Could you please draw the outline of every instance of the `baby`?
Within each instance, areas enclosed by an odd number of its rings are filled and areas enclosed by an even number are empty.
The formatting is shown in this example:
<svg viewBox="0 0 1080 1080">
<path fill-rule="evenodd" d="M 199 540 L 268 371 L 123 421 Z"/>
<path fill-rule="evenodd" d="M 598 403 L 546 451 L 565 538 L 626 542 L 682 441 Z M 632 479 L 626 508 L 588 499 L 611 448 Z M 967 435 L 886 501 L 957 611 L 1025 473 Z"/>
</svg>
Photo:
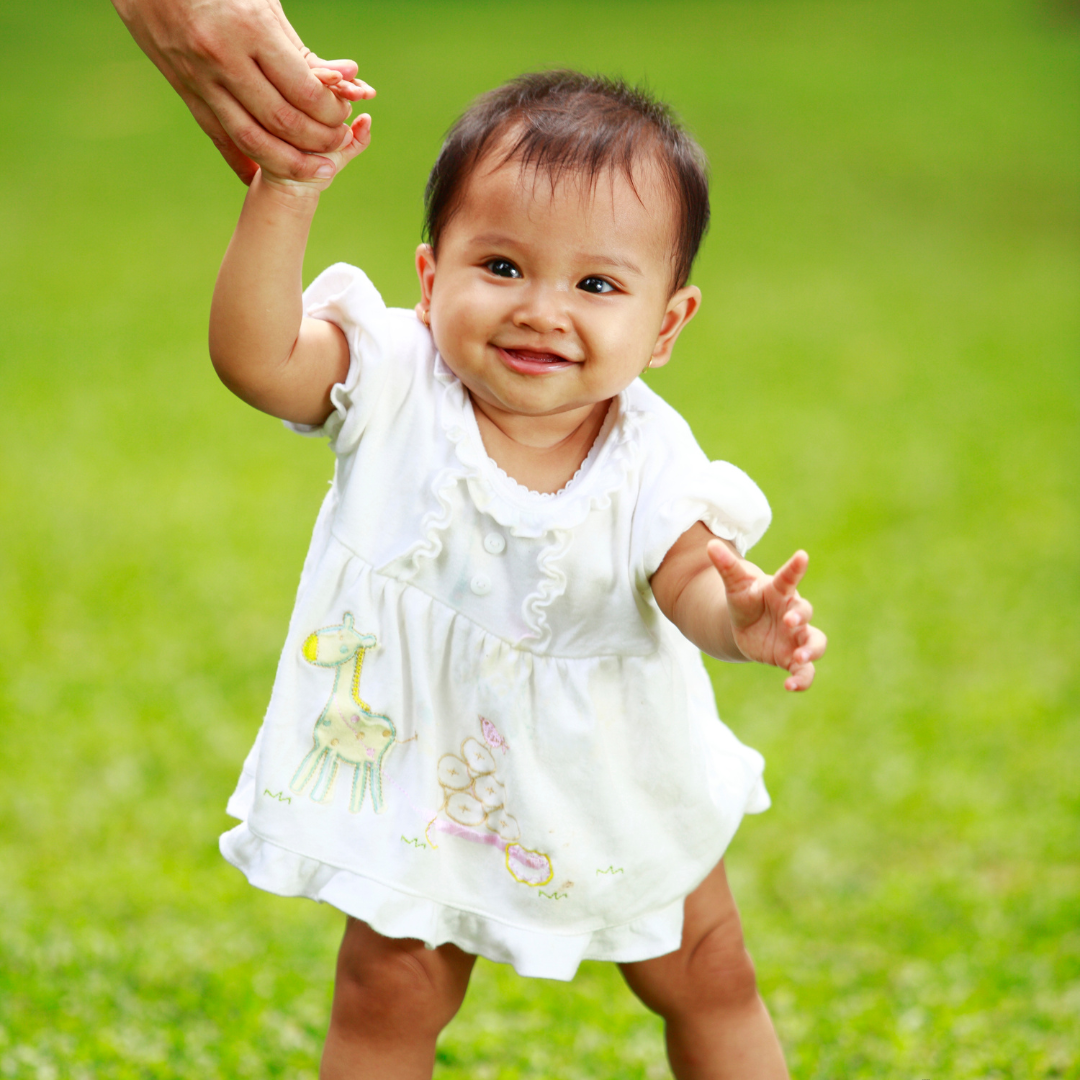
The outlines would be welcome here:
<svg viewBox="0 0 1080 1080">
<path fill-rule="evenodd" d="M 302 258 L 314 210 L 332 175 L 308 183 L 257 174 L 219 274 L 211 315 L 210 350 L 221 379 L 243 399 L 301 432 L 329 438 L 337 470 L 315 527 L 266 718 L 228 809 L 242 823 L 222 837 L 222 853 L 261 889 L 329 901 L 347 915 L 321 1077 L 430 1078 L 437 1036 L 461 1005 L 476 955 L 511 964 L 523 975 L 570 980 L 582 958 L 616 961 L 639 999 L 665 1019 L 670 1063 L 677 1078 L 786 1077 L 784 1060 L 757 987 L 721 858 L 744 813 L 767 809 L 761 758 L 720 723 L 699 649 L 724 660 L 765 662 L 787 670 L 786 689 L 807 690 L 826 644 L 797 588 L 808 562 L 801 551 L 770 576 L 742 557 L 769 525 L 769 505 L 737 467 L 707 460 L 683 420 L 637 378 L 665 362 L 702 299 L 687 277 L 709 218 L 704 156 L 663 105 L 621 83 L 562 71 L 523 76 L 479 99 L 451 129 L 427 184 L 426 240 L 415 253 L 421 298 L 414 311 L 387 308 L 362 271 L 339 263 L 302 292 Z M 355 119 L 350 142 L 330 157 L 333 174 L 369 145 L 371 120 Z M 341 94 L 373 97 L 362 83 Z"/>
</svg>

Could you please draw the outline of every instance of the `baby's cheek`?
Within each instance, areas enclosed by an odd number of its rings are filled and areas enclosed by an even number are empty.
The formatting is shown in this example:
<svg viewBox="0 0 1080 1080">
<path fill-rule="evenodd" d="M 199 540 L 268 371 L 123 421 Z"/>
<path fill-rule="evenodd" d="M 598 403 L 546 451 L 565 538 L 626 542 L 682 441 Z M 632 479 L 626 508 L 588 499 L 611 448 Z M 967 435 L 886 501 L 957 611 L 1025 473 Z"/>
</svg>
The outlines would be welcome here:
<svg viewBox="0 0 1080 1080">
<path fill-rule="evenodd" d="M 452 372 L 460 378 L 465 374 L 469 366 L 469 356 L 470 350 L 468 346 L 468 337 L 458 322 L 450 315 L 441 320 L 433 310 L 431 321 L 433 338 L 438 352 Z"/>
</svg>

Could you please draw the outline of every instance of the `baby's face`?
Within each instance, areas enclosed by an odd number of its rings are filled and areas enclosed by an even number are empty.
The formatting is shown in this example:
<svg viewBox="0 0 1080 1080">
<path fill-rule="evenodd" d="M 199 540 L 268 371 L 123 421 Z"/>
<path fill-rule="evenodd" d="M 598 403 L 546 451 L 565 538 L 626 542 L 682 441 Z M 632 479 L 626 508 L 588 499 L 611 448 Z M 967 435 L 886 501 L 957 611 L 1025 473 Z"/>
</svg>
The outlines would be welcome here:
<svg viewBox="0 0 1080 1080">
<path fill-rule="evenodd" d="M 700 295 L 693 285 L 670 293 L 675 222 L 670 196 L 655 167 L 646 162 L 635 174 L 637 194 L 621 171 L 602 173 L 590 193 L 573 173 L 560 180 L 553 191 L 548 175 L 522 169 L 516 161 L 495 168 L 482 162 L 465 189 L 459 209 L 444 228 L 436 258 L 427 244 L 418 249 L 418 270 L 436 345 L 448 366 L 487 409 L 532 417 L 592 408 L 618 394 L 649 365 L 665 364 L 678 333 L 698 307 Z"/>
</svg>

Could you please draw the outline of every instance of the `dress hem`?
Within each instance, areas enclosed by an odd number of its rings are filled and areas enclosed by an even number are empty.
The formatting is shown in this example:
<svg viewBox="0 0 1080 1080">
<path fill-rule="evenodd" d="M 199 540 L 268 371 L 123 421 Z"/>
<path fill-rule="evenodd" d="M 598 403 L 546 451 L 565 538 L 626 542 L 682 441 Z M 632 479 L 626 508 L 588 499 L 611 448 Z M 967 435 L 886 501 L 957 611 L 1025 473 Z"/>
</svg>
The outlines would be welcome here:
<svg viewBox="0 0 1080 1080">
<path fill-rule="evenodd" d="M 221 836 L 219 844 L 223 857 L 243 873 L 251 885 L 277 895 L 306 897 L 332 906 L 364 922 L 386 938 L 417 938 L 430 948 L 449 943 L 494 962 L 510 964 L 521 976 L 570 981 L 583 959 L 622 963 L 641 961 L 675 951 L 681 944 L 684 897 L 625 924 L 570 935 L 514 927 L 489 916 L 453 907 L 411 894 L 364 876 L 291 851 L 256 834 L 244 821 Z"/>
</svg>

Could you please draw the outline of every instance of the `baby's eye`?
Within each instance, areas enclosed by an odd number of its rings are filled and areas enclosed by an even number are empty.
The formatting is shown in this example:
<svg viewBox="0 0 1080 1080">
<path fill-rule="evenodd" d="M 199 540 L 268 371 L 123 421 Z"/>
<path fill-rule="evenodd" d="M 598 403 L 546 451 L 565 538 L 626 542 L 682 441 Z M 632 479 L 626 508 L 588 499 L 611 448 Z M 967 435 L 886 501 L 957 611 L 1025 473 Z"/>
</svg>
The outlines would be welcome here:
<svg viewBox="0 0 1080 1080">
<path fill-rule="evenodd" d="M 613 285 L 608 281 L 599 277 L 588 277 L 579 282 L 577 287 L 587 292 L 595 294 L 602 294 L 615 291 Z"/>
<path fill-rule="evenodd" d="M 496 276 L 507 278 L 520 278 L 521 274 L 517 267 L 509 260 L 502 258 L 496 258 L 488 261 L 485 266 L 490 272 Z"/>
</svg>

